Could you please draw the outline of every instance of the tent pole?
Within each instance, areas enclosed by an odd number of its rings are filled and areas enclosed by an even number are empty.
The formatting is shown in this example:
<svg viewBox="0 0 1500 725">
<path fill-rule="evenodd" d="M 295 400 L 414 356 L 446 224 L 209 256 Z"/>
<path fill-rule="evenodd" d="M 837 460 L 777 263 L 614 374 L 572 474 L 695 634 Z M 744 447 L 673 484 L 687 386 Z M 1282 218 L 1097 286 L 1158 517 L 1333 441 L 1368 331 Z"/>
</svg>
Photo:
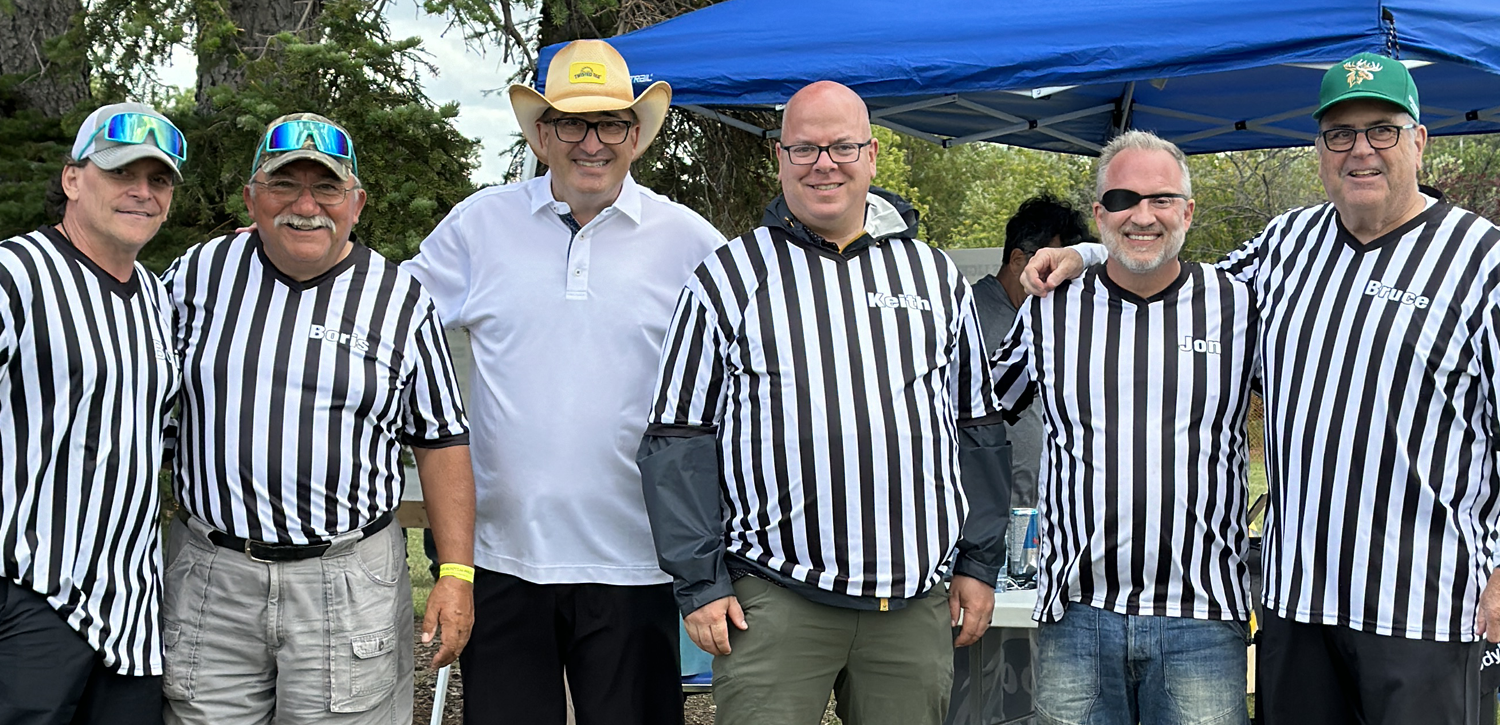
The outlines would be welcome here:
<svg viewBox="0 0 1500 725">
<path fill-rule="evenodd" d="M 758 136 L 763 139 L 770 138 L 768 131 L 752 124 L 717 112 L 698 105 L 682 105 L 681 108 L 698 114 Z"/>
<path fill-rule="evenodd" d="M 1116 106 L 1116 115 L 1118 122 L 1115 126 L 1113 136 L 1117 136 L 1131 127 L 1131 116 L 1134 92 L 1136 85 L 1136 81 L 1130 81 L 1126 85 L 1123 93 Z"/>
</svg>

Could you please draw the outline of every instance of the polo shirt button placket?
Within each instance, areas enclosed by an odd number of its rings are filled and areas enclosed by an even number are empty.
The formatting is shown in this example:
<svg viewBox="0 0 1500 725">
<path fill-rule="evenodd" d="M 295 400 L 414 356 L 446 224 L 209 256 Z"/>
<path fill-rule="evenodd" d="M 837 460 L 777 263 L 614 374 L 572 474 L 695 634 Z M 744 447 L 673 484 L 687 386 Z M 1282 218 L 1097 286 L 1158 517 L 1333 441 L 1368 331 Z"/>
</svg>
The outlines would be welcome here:
<svg viewBox="0 0 1500 725">
<path fill-rule="evenodd" d="M 565 295 L 566 299 L 575 300 L 587 299 L 588 287 L 587 269 L 591 248 L 591 235 L 589 230 L 586 228 L 576 233 L 570 247 L 568 263 L 570 271 L 567 278 Z"/>
</svg>

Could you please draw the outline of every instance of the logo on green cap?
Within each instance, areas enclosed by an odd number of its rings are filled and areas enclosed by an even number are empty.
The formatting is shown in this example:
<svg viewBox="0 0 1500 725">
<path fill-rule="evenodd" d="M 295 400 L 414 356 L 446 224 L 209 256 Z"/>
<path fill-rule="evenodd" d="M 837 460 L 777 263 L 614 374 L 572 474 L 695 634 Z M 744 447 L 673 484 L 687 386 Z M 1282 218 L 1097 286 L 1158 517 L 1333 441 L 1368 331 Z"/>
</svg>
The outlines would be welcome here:
<svg viewBox="0 0 1500 725">
<path fill-rule="evenodd" d="M 1359 59 L 1343 64 L 1343 68 L 1348 71 L 1347 82 L 1350 88 L 1354 87 L 1367 80 L 1374 80 L 1374 74 L 1382 70 L 1384 65 L 1364 59 Z"/>
</svg>

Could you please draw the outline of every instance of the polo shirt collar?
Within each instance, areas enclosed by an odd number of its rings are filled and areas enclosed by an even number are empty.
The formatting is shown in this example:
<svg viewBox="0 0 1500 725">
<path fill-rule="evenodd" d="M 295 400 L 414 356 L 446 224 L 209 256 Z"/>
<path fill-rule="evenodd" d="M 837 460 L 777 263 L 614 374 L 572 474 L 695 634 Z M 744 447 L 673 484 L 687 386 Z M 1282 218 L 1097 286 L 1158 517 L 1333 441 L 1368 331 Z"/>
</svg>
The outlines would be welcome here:
<svg viewBox="0 0 1500 725">
<path fill-rule="evenodd" d="M 568 204 L 554 199 L 551 187 L 551 174 L 549 169 L 547 173 L 528 182 L 527 189 L 529 196 L 530 212 L 534 215 L 543 210 L 553 214 L 560 214 L 569 212 Z M 637 224 L 641 223 L 642 205 L 642 196 L 640 188 L 628 173 L 624 180 L 620 194 L 610 208 L 616 209 Z"/>
</svg>

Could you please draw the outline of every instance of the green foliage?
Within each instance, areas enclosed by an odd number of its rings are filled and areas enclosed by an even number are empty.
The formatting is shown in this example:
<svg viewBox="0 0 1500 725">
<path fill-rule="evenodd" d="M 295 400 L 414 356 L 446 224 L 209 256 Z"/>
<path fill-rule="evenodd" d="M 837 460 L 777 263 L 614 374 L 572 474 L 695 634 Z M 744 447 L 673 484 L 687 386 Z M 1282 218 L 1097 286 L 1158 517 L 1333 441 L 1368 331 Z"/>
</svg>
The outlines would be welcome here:
<svg viewBox="0 0 1500 725">
<path fill-rule="evenodd" d="M 682 109 L 674 109 L 669 112 L 662 129 L 653 143 L 633 164 L 632 173 L 637 182 L 696 211 L 729 238 L 758 225 L 765 205 L 779 193 L 774 160 L 767 143 L 754 136 Z"/>
<path fill-rule="evenodd" d="M 1271 219 L 1289 210 L 1321 202 L 1325 198 L 1317 173 L 1317 158 L 1312 148 L 1304 147 L 1200 155 L 1189 158 L 1196 209 L 1183 254 L 1184 258 L 1196 261 L 1214 261 L 1260 233 Z"/>
<path fill-rule="evenodd" d="M 70 149 L 72 138 L 58 119 L 50 119 L 33 110 L 15 111 L 7 109 L 6 113 L 0 115 L 0 175 L 0 239 L 31 231 L 48 222 L 43 209 L 44 192 L 50 178 L 57 174 Z M 6 79 L 0 77 L 0 107 L 6 107 Z"/>
<path fill-rule="evenodd" d="M 1091 197 L 1091 159 L 991 144 L 968 144 L 947 149 L 879 127 L 875 132 L 882 144 L 876 183 L 906 196 L 922 211 L 924 239 L 939 247 L 1001 247 L 1004 241 L 1004 225 L 1022 201 L 1044 191 L 1080 203 Z"/>
<path fill-rule="evenodd" d="M 924 226 L 929 227 L 925 222 L 930 210 L 926 196 L 913 184 L 913 171 L 910 158 L 914 153 L 912 146 L 926 142 L 896 132 L 885 127 L 875 126 L 872 132 L 878 144 L 876 160 L 876 171 L 873 184 L 903 197 L 917 209 Z M 927 232 L 928 228 L 919 231 Z"/>
<path fill-rule="evenodd" d="M 1450 137 L 1430 140 L 1424 156 L 1423 182 L 1443 191 L 1447 201 L 1477 213 L 1492 221 L 1500 221 L 1500 133 L 1491 135 Z"/>
<path fill-rule="evenodd" d="M 173 119 L 189 138 L 189 162 L 184 166 L 185 182 L 178 187 L 170 220 L 142 254 L 143 263 L 160 270 L 186 248 L 250 222 L 241 196 L 265 125 L 279 115 L 301 111 L 319 112 L 346 127 L 355 141 L 361 180 L 370 197 L 355 231 L 360 240 L 394 261 L 411 257 L 421 241 L 451 207 L 474 190 L 467 177 L 476 165 L 476 142 L 460 135 L 452 125 L 459 111 L 455 103 L 436 107 L 423 93 L 416 76 L 419 69 L 431 70 L 420 54 L 418 39 L 391 39 L 383 19 L 366 0 L 336 0 L 326 5 L 311 43 L 285 33 L 272 40 L 275 51 L 243 63 L 246 73 L 243 88 L 216 87 L 210 90 L 213 111 L 205 115 L 184 112 L 192 99 L 180 94 L 172 99 Z"/>
<path fill-rule="evenodd" d="M 81 50 L 86 51 L 91 71 L 95 106 L 130 99 L 153 104 L 163 95 L 172 92 L 158 83 L 154 69 L 159 60 L 169 56 L 174 46 L 187 41 L 189 30 L 202 27 L 197 17 L 204 8 L 214 8 L 218 17 L 223 18 L 223 9 L 211 0 L 93 0 L 81 20 Z"/>
</svg>

